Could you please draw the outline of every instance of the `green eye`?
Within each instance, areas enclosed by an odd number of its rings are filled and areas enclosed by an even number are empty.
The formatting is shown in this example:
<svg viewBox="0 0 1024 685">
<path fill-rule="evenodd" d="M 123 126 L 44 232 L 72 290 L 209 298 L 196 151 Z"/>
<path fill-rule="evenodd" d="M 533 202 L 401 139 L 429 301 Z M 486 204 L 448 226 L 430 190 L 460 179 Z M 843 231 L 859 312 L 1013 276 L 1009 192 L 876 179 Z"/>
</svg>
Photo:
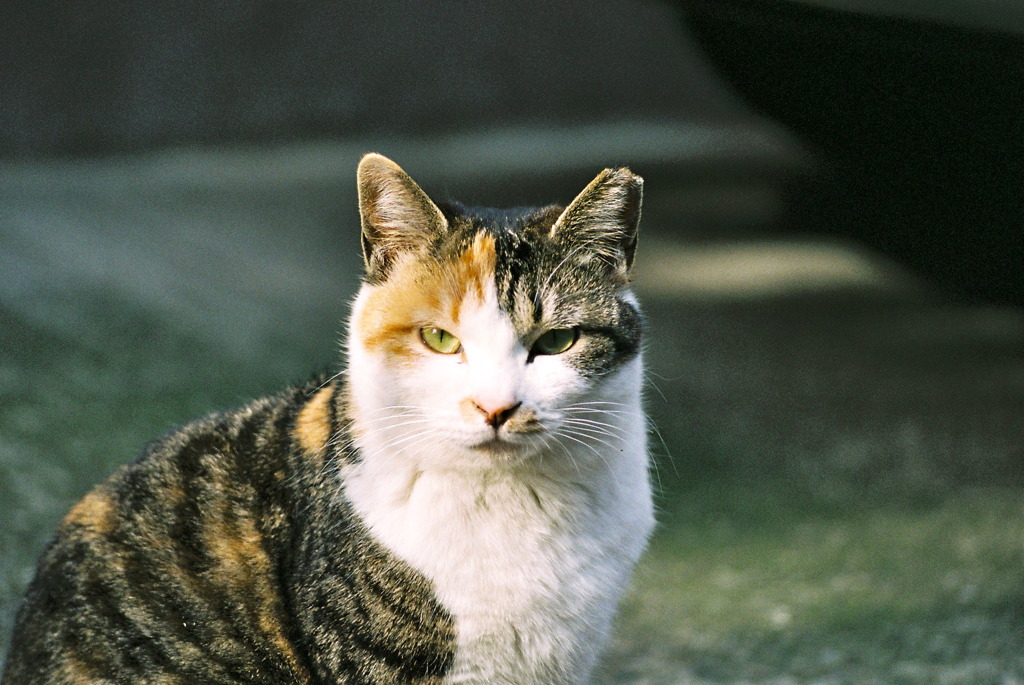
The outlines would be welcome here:
<svg viewBox="0 0 1024 685">
<path fill-rule="evenodd" d="M 539 337 L 533 345 L 532 352 L 538 355 L 554 355 L 563 353 L 573 346 L 577 341 L 579 337 L 579 328 L 572 328 L 553 329 L 546 332 Z"/>
<path fill-rule="evenodd" d="M 442 329 L 434 327 L 424 327 L 420 329 L 420 336 L 425 345 L 434 351 L 443 354 L 455 354 L 461 350 L 461 341 L 450 333 Z"/>
</svg>

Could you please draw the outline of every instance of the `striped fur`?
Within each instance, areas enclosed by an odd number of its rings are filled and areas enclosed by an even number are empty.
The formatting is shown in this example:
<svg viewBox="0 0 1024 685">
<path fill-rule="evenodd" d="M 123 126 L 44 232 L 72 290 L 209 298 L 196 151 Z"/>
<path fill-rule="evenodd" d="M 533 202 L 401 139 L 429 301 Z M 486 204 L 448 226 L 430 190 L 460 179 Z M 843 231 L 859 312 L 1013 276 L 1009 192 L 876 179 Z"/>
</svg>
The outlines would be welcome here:
<svg viewBox="0 0 1024 685">
<path fill-rule="evenodd" d="M 151 444 L 137 460 L 121 468 L 71 509 L 45 552 L 19 612 L 2 685 L 45 683 L 495 683 L 553 685 L 585 682 L 608 630 L 612 613 L 652 524 L 640 390 L 640 317 L 628 284 L 639 216 L 640 179 L 624 169 L 606 170 L 565 210 L 555 207 L 506 213 L 435 204 L 393 161 L 368 154 L 358 171 L 366 276 L 350 321 L 348 372 L 339 380 L 322 379 L 190 424 Z M 549 329 L 578 329 L 578 341 L 562 354 L 537 354 L 534 344 Z M 446 356 L 426 348 L 419 330 L 430 325 L 460 336 L 460 351 Z"/>
<path fill-rule="evenodd" d="M 122 468 L 71 510 L 45 554 L 20 612 L 3 682 L 7 684 L 124 682 L 129 683 L 438 683 L 453 659 L 452 619 L 434 599 L 428 582 L 372 539 L 339 492 L 334 473 L 349 455 L 323 438 L 344 435 L 345 397 L 336 384 L 314 383 L 224 414 L 207 417 L 153 443 L 138 460 Z"/>
</svg>

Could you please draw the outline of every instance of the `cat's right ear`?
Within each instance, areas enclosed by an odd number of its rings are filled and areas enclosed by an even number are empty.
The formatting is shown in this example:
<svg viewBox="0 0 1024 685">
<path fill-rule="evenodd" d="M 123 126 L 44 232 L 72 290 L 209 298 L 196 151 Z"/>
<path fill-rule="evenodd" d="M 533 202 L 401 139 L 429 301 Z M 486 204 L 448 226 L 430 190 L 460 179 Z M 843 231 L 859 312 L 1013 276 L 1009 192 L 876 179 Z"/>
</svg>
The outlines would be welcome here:
<svg viewBox="0 0 1024 685">
<path fill-rule="evenodd" d="M 378 153 L 367 153 L 360 161 L 357 172 L 358 192 L 362 231 L 362 249 L 367 277 L 371 282 L 384 281 L 397 256 L 404 252 L 418 251 L 430 245 L 438 234 L 447 228 L 447 221 L 438 207 L 426 194 L 396 163 Z"/>
</svg>

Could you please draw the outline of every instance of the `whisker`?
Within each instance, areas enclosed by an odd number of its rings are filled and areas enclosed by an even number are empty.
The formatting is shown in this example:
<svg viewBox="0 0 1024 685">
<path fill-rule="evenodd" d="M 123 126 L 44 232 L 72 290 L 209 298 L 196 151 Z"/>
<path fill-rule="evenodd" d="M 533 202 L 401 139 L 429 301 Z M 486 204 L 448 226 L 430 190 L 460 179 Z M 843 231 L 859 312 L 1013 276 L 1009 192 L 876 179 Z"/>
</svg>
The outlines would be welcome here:
<svg viewBox="0 0 1024 685">
<path fill-rule="evenodd" d="M 581 439 L 566 432 L 559 432 L 559 436 L 566 438 L 586 447 L 599 457 L 608 465 L 607 459 L 604 456 L 595 446 L 588 443 Z"/>
<path fill-rule="evenodd" d="M 655 390 L 664 402 L 669 402 L 666 396 L 654 381 L 652 377 L 654 374 L 644 369 L 644 374 L 646 382 Z"/>
<path fill-rule="evenodd" d="M 421 433 L 416 436 L 420 440 L 415 440 L 405 445 L 391 455 L 393 456 L 397 456 L 421 445 L 425 444 L 435 437 L 435 431 L 429 430 Z"/>
<path fill-rule="evenodd" d="M 561 434 L 572 434 L 584 439 L 592 440 L 604 445 L 613 450 L 620 450 L 623 444 L 621 440 L 618 446 L 614 445 L 600 437 L 590 429 L 578 427 L 574 427 L 571 431 L 567 430 Z M 617 436 L 609 436 L 614 438 Z"/>
<path fill-rule="evenodd" d="M 572 463 L 577 472 L 577 475 L 582 478 L 582 472 L 577 461 L 571 451 L 558 439 L 558 435 L 553 434 L 549 434 L 550 438 L 554 440 L 557 445 L 561 448 Z"/>
<path fill-rule="evenodd" d="M 388 411 L 401 410 L 408 411 L 410 410 L 426 414 L 428 412 L 425 408 L 414 405 L 389 405 L 381 407 L 366 412 L 367 415 L 372 415 Z"/>
<path fill-rule="evenodd" d="M 674 475 L 678 478 L 679 474 L 675 459 L 665 440 L 657 426 L 653 421 L 648 420 L 647 425 L 648 429 L 655 434 L 664 450 L 669 462 L 672 467 Z M 651 461 L 658 476 L 659 482 L 659 487 L 661 486 L 660 475 L 658 471 L 658 463 L 656 459 L 652 459 Z"/>
<path fill-rule="evenodd" d="M 605 414 L 609 416 L 626 416 L 641 417 L 645 415 L 641 412 L 609 409 L 587 408 L 574 408 L 570 407 L 562 410 L 563 412 L 568 413 L 594 415 L 598 415 Z"/>
<path fill-rule="evenodd" d="M 399 421 L 395 423 L 389 423 L 381 426 L 377 426 L 374 430 L 381 430 L 410 425 L 414 425 L 428 423 L 434 423 L 433 419 L 424 417 L 416 418 L 408 418 L 404 416 L 397 416 L 393 417 L 387 417 L 371 422 L 367 422 L 367 424 L 374 423 L 380 423 L 384 421 Z"/>
<path fill-rule="evenodd" d="M 334 382 L 343 376 L 346 371 L 343 369 L 332 375 L 317 386 L 315 390 L 317 391 L 321 390 L 327 386 Z"/>
<path fill-rule="evenodd" d="M 576 423 L 567 419 L 564 423 L 570 425 L 573 430 L 584 431 L 594 435 L 601 435 L 622 441 L 626 438 L 624 431 L 613 431 L 597 426 Z"/>
<path fill-rule="evenodd" d="M 426 430 L 402 436 L 396 439 L 392 440 L 378 448 L 378 451 L 389 450 L 400 445 L 429 433 L 434 432 L 429 429 Z"/>
<path fill-rule="evenodd" d="M 652 370 L 648 369 L 644 369 L 644 373 L 651 376 L 656 377 L 660 379 L 672 382 L 676 382 L 682 379 L 682 375 L 672 377 L 668 377 L 660 374 Z"/>
<path fill-rule="evenodd" d="M 625 432 L 624 428 L 612 423 L 577 417 L 568 417 L 563 420 L 568 423 L 583 424 L 602 427 L 619 431 L 620 432 Z"/>
</svg>

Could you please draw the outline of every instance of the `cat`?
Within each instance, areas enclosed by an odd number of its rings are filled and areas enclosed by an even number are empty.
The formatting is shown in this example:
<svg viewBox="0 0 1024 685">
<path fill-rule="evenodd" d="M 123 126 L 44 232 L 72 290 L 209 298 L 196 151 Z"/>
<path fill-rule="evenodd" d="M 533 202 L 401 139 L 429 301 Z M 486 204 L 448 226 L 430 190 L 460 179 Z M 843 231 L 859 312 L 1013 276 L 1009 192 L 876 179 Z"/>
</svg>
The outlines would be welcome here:
<svg viewBox="0 0 1024 685">
<path fill-rule="evenodd" d="M 346 371 L 187 425 L 151 444 L 137 460 L 119 469 L 71 509 L 45 551 L 18 613 L 2 685 L 45 683 L 375 683 L 563 685 L 586 683 L 606 639 L 615 608 L 654 524 L 642 403 L 642 319 L 630 283 L 642 198 L 642 179 L 625 168 L 603 170 L 568 206 L 506 211 L 436 203 L 394 162 L 373 152 L 363 157 L 357 171 L 365 275 L 348 320 Z"/>
</svg>

